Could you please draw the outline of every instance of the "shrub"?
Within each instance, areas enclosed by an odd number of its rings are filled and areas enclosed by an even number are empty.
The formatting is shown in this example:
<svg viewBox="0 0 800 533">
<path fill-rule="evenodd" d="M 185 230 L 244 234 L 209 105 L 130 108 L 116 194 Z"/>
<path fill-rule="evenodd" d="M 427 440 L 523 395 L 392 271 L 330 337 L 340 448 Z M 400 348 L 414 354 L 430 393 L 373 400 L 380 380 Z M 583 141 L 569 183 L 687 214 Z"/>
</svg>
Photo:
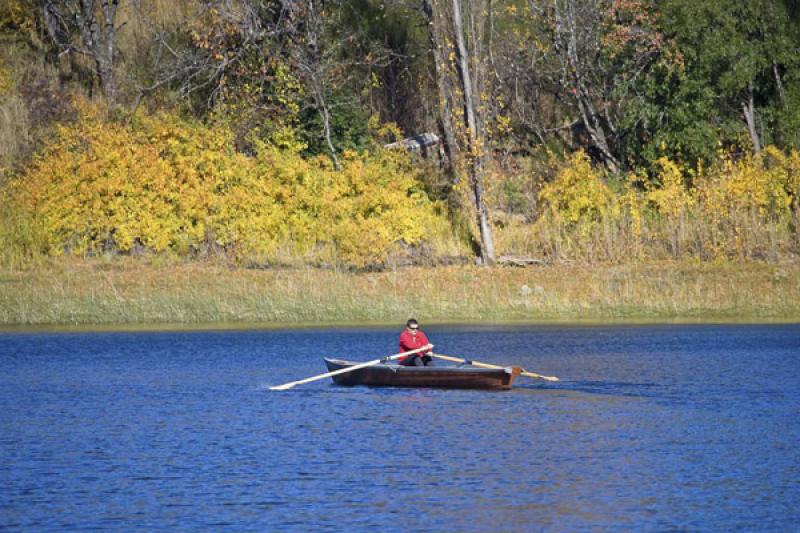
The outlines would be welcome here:
<svg viewBox="0 0 800 533">
<path fill-rule="evenodd" d="M 655 162 L 653 175 L 647 178 L 633 173 L 620 182 L 604 179 L 591 165 L 587 157 L 580 153 L 562 164 L 554 179 L 543 186 L 539 195 L 541 211 L 533 224 L 514 223 L 498 229 L 498 249 L 501 254 L 528 254 L 551 260 L 628 262 L 633 259 L 695 258 L 704 259 L 730 258 L 771 259 L 790 257 L 798 251 L 800 212 L 798 197 L 800 193 L 800 151 L 786 153 L 768 146 L 762 153 L 746 155 L 737 159 L 723 153 L 715 165 L 689 170 L 664 156 Z"/>
<path fill-rule="evenodd" d="M 282 150 L 267 143 L 257 143 L 254 157 L 235 152 L 232 131 L 162 114 L 151 116 L 141 113 L 124 123 L 105 120 L 101 109 L 83 102 L 79 122 L 58 128 L 55 140 L 41 153 L 14 186 L 16 200 L 23 210 L 38 221 L 42 249 L 53 256 L 65 253 L 81 255 L 112 251 L 125 253 L 140 250 L 181 254 L 201 253 L 217 247 L 238 261 L 274 262 L 287 259 L 281 253 L 313 262 L 338 262 L 358 267 L 384 262 L 395 247 L 419 245 L 427 235 L 448 224 L 437 203 L 431 202 L 420 188 L 416 173 L 406 154 L 381 150 L 360 155 L 348 151 L 342 157 L 342 171 L 335 171 L 325 157 L 303 159 L 296 151 Z"/>
<path fill-rule="evenodd" d="M 612 190 L 593 167 L 587 155 L 582 152 L 578 152 L 560 168 L 553 181 L 543 186 L 539 194 L 539 198 L 543 209 L 540 217 L 534 226 L 534 230 L 543 240 L 544 253 L 553 257 L 561 259 L 578 256 L 587 260 L 609 259 L 610 223 L 619 220 L 622 214 L 620 199 Z"/>
</svg>

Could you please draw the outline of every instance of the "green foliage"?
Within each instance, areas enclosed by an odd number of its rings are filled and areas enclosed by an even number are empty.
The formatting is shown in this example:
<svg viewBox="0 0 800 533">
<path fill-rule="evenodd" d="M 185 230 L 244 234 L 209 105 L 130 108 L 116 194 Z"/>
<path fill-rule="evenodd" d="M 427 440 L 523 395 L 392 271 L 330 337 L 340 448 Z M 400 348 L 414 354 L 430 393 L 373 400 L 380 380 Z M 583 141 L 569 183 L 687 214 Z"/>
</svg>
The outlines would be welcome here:
<svg viewBox="0 0 800 533">
<path fill-rule="evenodd" d="M 385 120 L 397 123 L 405 132 L 419 132 L 420 122 L 426 119 L 424 102 L 431 94 L 419 89 L 430 74 L 430 57 L 427 51 L 430 45 L 429 22 L 418 7 L 410 4 L 377 0 L 346 0 L 341 3 L 333 38 L 344 44 L 341 49 L 341 61 L 349 67 L 351 78 L 344 89 L 350 94 L 360 96 L 359 106 L 363 115 L 379 114 Z"/>
<path fill-rule="evenodd" d="M 719 144 L 728 147 L 740 146 L 746 135 L 742 107 L 752 95 L 759 132 L 763 135 L 762 144 L 776 143 L 782 146 L 797 147 L 797 127 L 800 122 L 800 110 L 788 104 L 795 94 L 798 79 L 795 73 L 800 65 L 795 49 L 800 26 L 788 16 L 787 4 L 771 0 L 725 0 L 717 2 L 698 2 L 690 0 L 670 0 L 660 4 L 664 14 L 661 21 L 665 34 L 676 43 L 685 58 L 685 69 L 673 83 L 662 83 L 653 79 L 656 98 L 647 98 L 648 105 L 661 113 L 660 134 L 655 135 L 655 145 L 645 149 L 645 158 L 653 161 L 662 155 L 676 157 L 694 165 L 697 161 L 712 162 Z M 665 154 L 654 149 L 659 146 L 669 146 L 672 153 Z"/>
<path fill-rule="evenodd" d="M 369 140 L 368 129 L 368 119 L 356 105 L 352 99 L 342 95 L 338 95 L 329 102 L 331 136 L 332 142 L 337 153 L 349 150 L 361 152 L 367 148 Z M 299 134 L 307 148 L 302 153 L 307 156 L 312 156 L 328 153 L 328 148 L 323 133 L 323 124 L 318 110 L 309 106 L 300 116 L 301 129 Z"/>
</svg>

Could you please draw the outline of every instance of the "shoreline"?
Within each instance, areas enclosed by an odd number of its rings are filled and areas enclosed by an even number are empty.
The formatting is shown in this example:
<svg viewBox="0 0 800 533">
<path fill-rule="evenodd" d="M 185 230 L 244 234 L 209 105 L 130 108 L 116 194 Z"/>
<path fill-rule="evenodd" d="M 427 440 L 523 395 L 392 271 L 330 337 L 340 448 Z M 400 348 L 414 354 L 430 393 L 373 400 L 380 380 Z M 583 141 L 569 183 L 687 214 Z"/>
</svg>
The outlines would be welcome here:
<svg viewBox="0 0 800 533">
<path fill-rule="evenodd" d="M 740 263 L 656 262 L 628 265 L 558 265 L 523 267 L 410 267 L 379 272 L 353 273 L 308 268 L 253 270 L 200 262 L 156 266 L 144 259 L 118 258 L 110 260 L 64 260 L 22 271 L 0 271 L 0 331 L 44 330 L 86 330 L 127 331 L 340 328 L 391 327 L 414 315 L 427 325 L 503 326 L 512 325 L 761 324 L 800 323 L 800 263 Z"/>
<path fill-rule="evenodd" d="M 403 325 L 395 322 L 369 322 L 365 323 L 345 322 L 327 322 L 309 323 L 216 323 L 196 324 L 192 323 L 114 324 L 0 324 L 0 334 L 69 333 L 155 333 L 188 332 L 208 333 L 219 332 L 236 332 L 326 330 L 398 329 Z M 426 329 L 442 328 L 465 329 L 484 329 L 489 330 L 527 328 L 608 328 L 690 326 L 779 326 L 800 324 L 800 318 L 754 319 L 750 318 L 710 319 L 678 317 L 674 319 L 579 319 L 575 320 L 563 319 L 491 321 L 471 322 L 453 322 L 434 320 L 424 322 Z"/>
</svg>

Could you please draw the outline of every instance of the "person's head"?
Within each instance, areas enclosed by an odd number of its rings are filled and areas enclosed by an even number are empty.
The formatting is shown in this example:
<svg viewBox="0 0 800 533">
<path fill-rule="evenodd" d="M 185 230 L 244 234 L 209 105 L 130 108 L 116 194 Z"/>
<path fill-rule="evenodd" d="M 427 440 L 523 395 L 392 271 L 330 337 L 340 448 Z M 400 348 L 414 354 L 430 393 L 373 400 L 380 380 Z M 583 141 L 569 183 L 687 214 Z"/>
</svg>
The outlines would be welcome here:
<svg viewBox="0 0 800 533">
<path fill-rule="evenodd" d="M 419 325 L 416 319 L 412 318 L 407 321 L 406 326 L 406 327 L 412 334 L 416 334 L 416 333 L 419 329 Z"/>
</svg>

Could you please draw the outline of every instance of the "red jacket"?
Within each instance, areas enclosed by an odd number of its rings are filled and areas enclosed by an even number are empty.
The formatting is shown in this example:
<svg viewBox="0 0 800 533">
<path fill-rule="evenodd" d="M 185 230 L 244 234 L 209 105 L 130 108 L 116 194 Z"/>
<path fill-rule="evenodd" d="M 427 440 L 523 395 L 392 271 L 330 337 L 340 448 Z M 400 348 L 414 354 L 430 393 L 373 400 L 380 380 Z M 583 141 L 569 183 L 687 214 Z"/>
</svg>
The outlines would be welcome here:
<svg viewBox="0 0 800 533">
<path fill-rule="evenodd" d="M 429 344 L 428 337 L 420 330 L 417 331 L 416 335 L 412 335 L 407 329 L 404 329 L 399 338 L 399 346 L 400 352 L 404 352 L 417 349 Z M 427 353 L 431 350 L 426 350 L 428 351 L 418 353 L 417 355 L 423 355 L 423 353 Z M 406 356 L 400 359 L 401 361 L 410 356 Z"/>
</svg>

